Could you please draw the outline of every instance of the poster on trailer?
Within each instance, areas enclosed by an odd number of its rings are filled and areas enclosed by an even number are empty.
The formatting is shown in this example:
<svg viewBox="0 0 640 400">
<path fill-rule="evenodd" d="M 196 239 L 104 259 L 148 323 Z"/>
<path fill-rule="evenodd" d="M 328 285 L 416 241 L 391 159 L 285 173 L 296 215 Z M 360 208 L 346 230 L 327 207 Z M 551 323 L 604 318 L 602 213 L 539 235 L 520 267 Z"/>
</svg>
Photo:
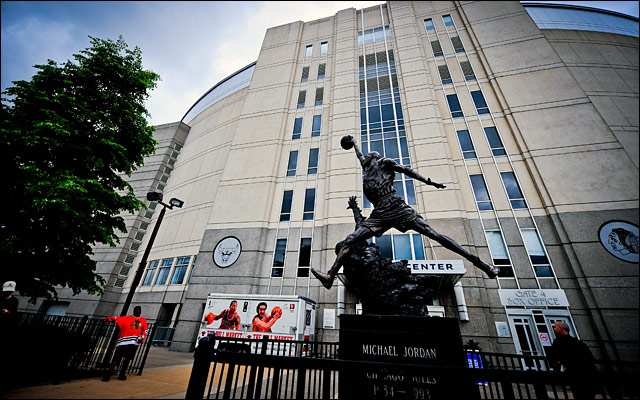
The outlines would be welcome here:
<svg viewBox="0 0 640 400">
<path fill-rule="evenodd" d="M 200 337 L 213 333 L 219 337 L 260 339 L 267 334 L 271 339 L 284 340 L 294 340 L 297 328 L 297 322 L 300 304 L 295 301 L 281 300 L 251 300 L 227 297 L 228 298 L 208 298 L 201 324 Z"/>
</svg>

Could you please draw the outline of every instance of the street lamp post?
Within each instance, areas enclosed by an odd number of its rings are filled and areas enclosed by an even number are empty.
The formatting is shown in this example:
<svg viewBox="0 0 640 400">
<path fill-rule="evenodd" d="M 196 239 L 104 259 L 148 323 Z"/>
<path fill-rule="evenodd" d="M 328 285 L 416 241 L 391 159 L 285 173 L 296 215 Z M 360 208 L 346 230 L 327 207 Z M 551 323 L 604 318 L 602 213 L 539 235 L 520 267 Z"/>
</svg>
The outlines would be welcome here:
<svg viewBox="0 0 640 400">
<path fill-rule="evenodd" d="M 156 201 L 163 206 L 157 221 L 151 235 L 142 258 L 137 269 L 129 291 L 121 312 L 120 315 L 123 316 L 127 315 L 132 299 L 139 284 L 146 266 L 147 259 L 167 208 L 172 209 L 175 207 L 180 208 L 183 206 L 184 202 L 176 198 L 172 198 L 169 202 L 169 204 L 162 202 L 162 193 L 156 192 L 147 192 L 147 200 L 152 201 Z"/>
</svg>

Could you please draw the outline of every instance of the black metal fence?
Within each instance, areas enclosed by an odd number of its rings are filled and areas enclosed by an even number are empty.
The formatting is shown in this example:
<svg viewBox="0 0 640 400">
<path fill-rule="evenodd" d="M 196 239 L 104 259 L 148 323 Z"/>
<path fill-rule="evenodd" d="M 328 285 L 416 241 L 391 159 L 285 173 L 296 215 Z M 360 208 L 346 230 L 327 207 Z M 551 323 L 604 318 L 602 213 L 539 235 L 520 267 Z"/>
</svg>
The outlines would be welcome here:
<svg viewBox="0 0 640 400">
<path fill-rule="evenodd" d="M 11 387 L 50 382 L 56 383 L 80 377 L 96 376 L 104 372 L 112 360 L 117 336 L 117 329 L 114 322 L 96 318 L 48 315 L 32 313 L 20 313 L 10 326 L 3 327 L 0 342 L 5 363 L 6 379 L 3 386 Z M 127 373 L 141 375 L 153 336 L 153 325 L 149 323 L 148 338 L 138 349 L 128 368 Z"/>
<path fill-rule="evenodd" d="M 638 399 L 638 387 L 630 370 L 602 371 L 589 382 L 570 380 L 565 374 L 552 370 L 545 357 L 467 351 L 467 368 L 355 361 L 341 359 L 338 343 L 287 341 L 263 339 L 220 339 L 204 338 L 197 350 L 186 399 L 294 399 L 383 398 L 408 399 L 453 398 L 444 391 L 441 383 L 455 381 L 465 390 L 464 399 L 554 399 L 579 399 L 586 386 L 594 391 L 597 399 Z M 353 376 L 362 378 L 353 380 Z"/>
</svg>

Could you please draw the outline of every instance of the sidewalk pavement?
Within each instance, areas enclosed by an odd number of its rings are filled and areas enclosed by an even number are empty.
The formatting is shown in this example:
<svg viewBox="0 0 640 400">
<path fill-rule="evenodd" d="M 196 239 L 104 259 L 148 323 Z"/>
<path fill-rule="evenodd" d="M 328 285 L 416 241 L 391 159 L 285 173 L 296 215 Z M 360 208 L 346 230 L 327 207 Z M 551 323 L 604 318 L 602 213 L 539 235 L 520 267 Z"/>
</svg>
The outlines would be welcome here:
<svg viewBox="0 0 640 400">
<path fill-rule="evenodd" d="M 115 376 L 108 382 L 102 382 L 100 377 L 76 380 L 56 385 L 44 385 L 15 389 L 6 394 L 6 399 L 123 399 L 149 398 L 154 399 L 177 399 L 184 398 L 191 370 L 192 364 L 145 368 L 142 376 L 134 375 L 129 375 L 127 381 L 120 381 Z"/>
<path fill-rule="evenodd" d="M 170 352 L 167 348 L 151 346 L 142 376 L 134 375 L 129 375 L 127 381 L 121 381 L 114 375 L 109 382 L 102 382 L 100 377 L 74 380 L 56 385 L 41 385 L 14 389 L 4 394 L 3 398 L 14 399 L 23 399 L 27 398 L 40 399 L 89 399 L 112 398 L 138 398 L 173 399 L 184 398 L 193 362 L 193 353 Z"/>
</svg>

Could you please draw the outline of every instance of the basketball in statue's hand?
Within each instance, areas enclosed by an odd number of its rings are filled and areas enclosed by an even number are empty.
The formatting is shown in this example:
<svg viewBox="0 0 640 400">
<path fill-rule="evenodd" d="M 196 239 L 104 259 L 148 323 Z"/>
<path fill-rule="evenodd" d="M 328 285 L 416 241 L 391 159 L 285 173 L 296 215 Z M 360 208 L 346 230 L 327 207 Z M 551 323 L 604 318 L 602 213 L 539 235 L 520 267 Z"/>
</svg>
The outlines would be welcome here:
<svg viewBox="0 0 640 400">
<path fill-rule="evenodd" d="M 353 136 L 349 135 L 347 135 L 342 137 L 340 143 L 342 148 L 346 150 L 350 150 L 354 145 Z"/>
</svg>

